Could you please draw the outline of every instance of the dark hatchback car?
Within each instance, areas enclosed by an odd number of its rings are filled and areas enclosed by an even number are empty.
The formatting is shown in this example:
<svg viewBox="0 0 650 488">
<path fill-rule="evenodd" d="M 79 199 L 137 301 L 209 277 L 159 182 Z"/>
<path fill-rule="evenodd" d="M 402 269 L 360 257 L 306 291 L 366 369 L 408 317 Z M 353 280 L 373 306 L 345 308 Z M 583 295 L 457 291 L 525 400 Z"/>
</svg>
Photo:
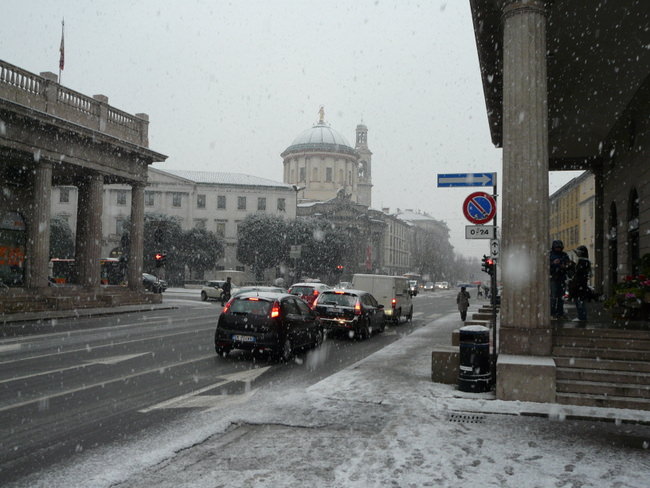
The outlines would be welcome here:
<svg viewBox="0 0 650 488">
<path fill-rule="evenodd" d="M 241 349 L 254 352 L 269 353 L 281 360 L 286 361 L 292 357 L 295 350 L 318 346 L 322 343 L 324 335 L 322 326 L 318 318 L 305 302 L 296 296 L 284 293 L 262 292 L 252 292 L 235 296 L 226 305 L 218 320 L 215 336 L 215 350 L 220 355 L 224 355 L 233 349 Z"/>
<path fill-rule="evenodd" d="M 320 293 L 316 300 L 313 308 L 326 330 L 339 331 L 346 331 L 354 337 L 363 338 L 369 338 L 373 331 L 383 332 L 385 325 L 384 307 L 369 293 L 365 291 L 348 289 L 340 290 L 327 290 Z"/>
</svg>

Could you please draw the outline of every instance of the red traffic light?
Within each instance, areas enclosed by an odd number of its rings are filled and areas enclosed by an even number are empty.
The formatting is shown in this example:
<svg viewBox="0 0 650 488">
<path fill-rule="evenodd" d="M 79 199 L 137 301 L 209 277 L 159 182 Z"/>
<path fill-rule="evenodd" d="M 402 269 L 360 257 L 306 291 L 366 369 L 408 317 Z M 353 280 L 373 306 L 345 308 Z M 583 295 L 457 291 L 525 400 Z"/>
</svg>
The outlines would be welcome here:
<svg viewBox="0 0 650 488">
<path fill-rule="evenodd" d="M 160 261 L 164 258 L 163 257 L 162 253 L 156 253 L 154 257 L 156 261 Z"/>
</svg>

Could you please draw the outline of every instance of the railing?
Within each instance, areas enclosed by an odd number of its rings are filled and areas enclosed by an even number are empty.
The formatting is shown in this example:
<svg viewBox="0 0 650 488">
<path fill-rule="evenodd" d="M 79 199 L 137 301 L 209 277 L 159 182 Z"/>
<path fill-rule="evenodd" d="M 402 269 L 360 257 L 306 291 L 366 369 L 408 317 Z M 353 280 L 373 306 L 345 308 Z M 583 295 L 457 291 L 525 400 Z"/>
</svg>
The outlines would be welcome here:
<svg viewBox="0 0 650 488">
<path fill-rule="evenodd" d="M 40 76 L 29 72 L 18 67 L 0 60 L 0 99 L 5 99 L 25 106 L 31 109 L 44 112 L 62 119 L 109 135 L 140 146 L 148 147 L 148 118 L 146 114 L 140 114 L 132 115 L 108 105 L 108 98 L 101 95 L 89 97 L 58 84 L 56 80 L 56 75 L 45 73 Z"/>
</svg>

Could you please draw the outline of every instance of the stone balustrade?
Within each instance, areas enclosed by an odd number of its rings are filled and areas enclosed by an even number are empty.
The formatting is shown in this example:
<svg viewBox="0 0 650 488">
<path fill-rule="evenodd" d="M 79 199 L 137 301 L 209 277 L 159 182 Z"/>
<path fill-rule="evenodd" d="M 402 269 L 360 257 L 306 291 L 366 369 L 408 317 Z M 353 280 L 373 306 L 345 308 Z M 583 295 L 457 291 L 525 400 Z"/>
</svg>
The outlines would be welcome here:
<svg viewBox="0 0 650 488">
<path fill-rule="evenodd" d="M 138 114 L 132 115 L 108 105 L 108 96 L 96 95 L 92 98 L 60 85 L 54 73 L 46 72 L 37 75 L 0 60 L 0 98 L 25 106 L 31 109 L 49 114 L 69 122 L 104 133 L 124 141 L 148 148 L 148 129 L 149 119 L 147 114 Z"/>
</svg>

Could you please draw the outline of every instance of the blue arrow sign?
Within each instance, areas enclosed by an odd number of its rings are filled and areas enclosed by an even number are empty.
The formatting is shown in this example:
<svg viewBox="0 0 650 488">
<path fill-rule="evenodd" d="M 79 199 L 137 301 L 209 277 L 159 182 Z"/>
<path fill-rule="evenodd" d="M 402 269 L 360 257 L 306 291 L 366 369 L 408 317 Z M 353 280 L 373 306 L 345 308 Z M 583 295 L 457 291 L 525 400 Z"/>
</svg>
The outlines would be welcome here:
<svg viewBox="0 0 650 488">
<path fill-rule="evenodd" d="M 438 174 L 438 187 L 464 187 L 487 186 L 496 186 L 496 173 L 461 173 L 459 174 Z"/>
</svg>

